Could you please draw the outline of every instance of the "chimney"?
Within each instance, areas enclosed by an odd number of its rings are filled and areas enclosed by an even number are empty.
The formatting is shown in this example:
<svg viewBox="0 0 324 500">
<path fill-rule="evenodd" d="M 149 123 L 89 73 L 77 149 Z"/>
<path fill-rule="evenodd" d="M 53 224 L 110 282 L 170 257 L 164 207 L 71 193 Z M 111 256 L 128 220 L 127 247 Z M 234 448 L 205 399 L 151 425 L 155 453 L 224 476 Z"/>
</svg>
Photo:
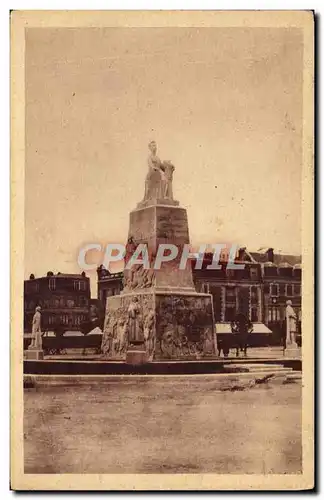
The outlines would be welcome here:
<svg viewBox="0 0 324 500">
<path fill-rule="evenodd" d="M 241 247 L 243 248 L 239 248 L 238 253 L 238 260 L 240 261 L 244 261 L 244 259 L 246 247 Z"/>
<path fill-rule="evenodd" d="M 269 248 L 266 253 L 267 253 L 267 261 L 273 263 L 274 261 L 274 250 L 273 248 Z"/>
</svg>

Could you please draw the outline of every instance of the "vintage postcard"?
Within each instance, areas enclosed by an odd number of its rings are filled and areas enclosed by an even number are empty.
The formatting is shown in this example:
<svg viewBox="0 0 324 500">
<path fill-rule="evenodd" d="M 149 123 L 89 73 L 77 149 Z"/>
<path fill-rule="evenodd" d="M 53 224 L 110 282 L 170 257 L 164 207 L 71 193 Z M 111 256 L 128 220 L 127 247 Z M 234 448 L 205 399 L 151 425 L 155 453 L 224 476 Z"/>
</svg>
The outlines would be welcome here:
<svg viewBox="0 0 324 500">
<path fill-rule="evenodd" d="M 314 488 L 314 267 L 313 217 L 314 197 L 314 14 L 308 11 L 15 11 L 11 13 L 11 279 L 11 487 L 15 490 L 304 490 Z"/>
</svg>

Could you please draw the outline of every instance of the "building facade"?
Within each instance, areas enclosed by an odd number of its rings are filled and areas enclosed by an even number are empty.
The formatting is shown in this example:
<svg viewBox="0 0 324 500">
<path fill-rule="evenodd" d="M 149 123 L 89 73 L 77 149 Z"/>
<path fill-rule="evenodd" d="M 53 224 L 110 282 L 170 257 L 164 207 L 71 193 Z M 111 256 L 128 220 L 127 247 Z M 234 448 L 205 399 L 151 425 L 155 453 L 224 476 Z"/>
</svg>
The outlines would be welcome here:
<svg viewBox="0 0 324 500">
<path fill-rule="evenodd" d="M 106 304 L 106 299 L 111 296 L 120 294 L 123 288 L 123 272 L 111 273 L 102 265 L 97 268 L 97 295 L 99 300 L 104 308 Z"/>
<path fill-rule="evenodd" d="M 291 300 L 298 319 L 299 329 L 301 333 L 302 303 L 302 272 L 301 259 L 299 256 L 276 254 L 271 248 L 263 252 L 251 252 L 252 259 L 259 264 L 262 270 L 262 276 L 263 288 L 262 292 L 263 300 L 263 320 L 273 332 L 278 332 L 284 326 L 285 320 L 286 301 Z"/>
<path fill-rule="evenodd" d="M 24 281 L 24 333 L 30 333 L 32 328 L 32 320 L 36 306 L 40 306 L 42 313 L 42 331 L 57 331 L 80 330 L 80 325 L 89 320 L 90 306 L 90 280 L 84 273 L 80 274 L 68 274 L 48 272 L 47 276 L 38 278 L 31 274 L 29 279 Z"/>
<path fill-rule="evenodd" d="M 221 269 L 207 269 L 212 261 L 212 255 L 206 255 L 201 269 L 195 269 L 195 262 L 193 262 L 193 272 L 194 280 L 197 291 L 210 293 L 213 297 L 214 314 L 216 323 L 228 323 L 234 320 L 237 313 L 241 312 L 247 316 L 252 322 L 263 322 L 262 295 L 262 274 L 260 266 L 256 263 L 246 259 L 246 256 L 240 254 L 235 263 L 244 265 L 244 269 L 227 269 L 227 261 L 220 261 Z"/>
<path fill-rule="evenodd" d="M 215 319 L 215 323 L 230 323 L 238 312 L 242 312 L 254 323 L 265 323 L 278 337 L 282 335 L 284 328 L 286 301 L 290 299 L 301 323 L 301 285 L 302 279 L 301 258 L 297 256 L 275 254 L 272 248 L 258 252 L 250 252 L 245 248 L 239 248 L 235 263 L 244 265 L 244 269 L 227 269 L 227 259 L 220 260 L 221 269 L 206 269 L 212 263 L 212 254 L 205 254 L 201 269 L 195 269 L 196 260 L 192 260 L 194 282 L 197 291 L 212 294 Z M 123 272 L 112 274 L 101 266 L 97 269 L 98 283 L 98 298 L 104 307 L 108 296 L 119 294 L 123 287 Z"/>
</svg>

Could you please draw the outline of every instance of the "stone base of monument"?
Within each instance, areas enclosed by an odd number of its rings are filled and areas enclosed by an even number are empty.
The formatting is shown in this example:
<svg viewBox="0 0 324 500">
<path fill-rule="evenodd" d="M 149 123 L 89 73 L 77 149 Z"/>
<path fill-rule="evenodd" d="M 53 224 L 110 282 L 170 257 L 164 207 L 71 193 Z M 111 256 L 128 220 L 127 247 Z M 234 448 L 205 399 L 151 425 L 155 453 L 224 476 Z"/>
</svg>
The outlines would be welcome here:
<svg viewBox="0 0 324 500">
<path fill-rule="evenodd" d="M 129 346 L 126 355 L 126 360 L 125 360 L 127 364 L 136 365 L 140 365 L 148 362 L 148 357 L 146 352 L 145 345 L 141 343 L 137 345 L 133 345 Z"/>
<path fill-rule="evenodd" d="M 288 358 L 301 358 L 301 348 L 296 345 L 297 346 L 288 346 L 284 351 L 284 356 Z"/>
<path fill-rule="evenodd" d="M 24 359 L 29 360 L 43 360 L 44 358 L 44 354 L 43 350 L 35 349 L 32 348 L 24 351 Z"/>
<path fill-rule="evenodd" d="M 216 335 L 213 322 L 212 295 L 203 293 L 178 291 L 167 292 L 149 288 L 146 292 L 142 290 L 137 293 L 132 292 L 114 296 L 107 298 L 107 320 L 103 334 L 102 351 L 107 358 L 123 360 L 129 363 L 142 363 L 159 360 L 178 359 L 197 359 L 217 357 L 216 344 Z M 135 325 L 137 339 L 144 339 L 141 343 L 142 347 L 134 346 L 131 338 L 125 339 L 125 325 L 128 321 L 129 307 L 135 299 L 138 306 L 138 312 Z M 111 349 L 109 339 L 113 333 L 120 340 L 115 343 L 116 348 Z M 127 349 L 123 349 L 126 341 Z"/>
</svg>

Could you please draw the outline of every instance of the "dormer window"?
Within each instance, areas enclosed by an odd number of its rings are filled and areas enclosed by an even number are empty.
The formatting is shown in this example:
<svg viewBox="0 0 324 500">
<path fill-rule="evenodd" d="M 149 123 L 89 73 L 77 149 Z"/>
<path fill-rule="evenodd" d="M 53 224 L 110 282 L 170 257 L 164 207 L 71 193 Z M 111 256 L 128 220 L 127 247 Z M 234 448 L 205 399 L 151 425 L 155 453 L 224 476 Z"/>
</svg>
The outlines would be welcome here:
<svg viewBox="0 0 324 500">
<path fill-rule="evenodd" d="M 280 264 L 279 265 L 279 274 L 282 276 L 289 277 L 289 279 L 292 275 L 293 268 L 292 267 L 289 263 L 285 262 Z"/>
<path fill-rule="evenodd" d="M 265 276 L 277 276 L 278 272 L 277 266 L 273 263 L 269 261 L 264 264 L 264 272 Z"/>
</svg>

